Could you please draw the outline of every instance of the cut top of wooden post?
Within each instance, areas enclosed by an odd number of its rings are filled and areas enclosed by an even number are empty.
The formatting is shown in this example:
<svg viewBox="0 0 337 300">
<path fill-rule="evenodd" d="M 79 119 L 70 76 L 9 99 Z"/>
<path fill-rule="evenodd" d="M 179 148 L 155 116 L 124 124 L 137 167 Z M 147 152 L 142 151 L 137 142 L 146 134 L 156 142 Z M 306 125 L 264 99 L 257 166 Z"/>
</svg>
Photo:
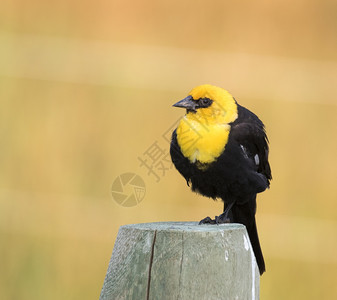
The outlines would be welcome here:
<svg viewBox="0 0 337 300">
<path fill-rule="evenodd" d="M 238 224 L 200 225 L 196 222 L 161 222 L 126 225 L 120 227 L 101 293 L 100 299 L 236 299 L 259 299 L 259 274 L 254 255 L 245 226 Z"/>
</svg>

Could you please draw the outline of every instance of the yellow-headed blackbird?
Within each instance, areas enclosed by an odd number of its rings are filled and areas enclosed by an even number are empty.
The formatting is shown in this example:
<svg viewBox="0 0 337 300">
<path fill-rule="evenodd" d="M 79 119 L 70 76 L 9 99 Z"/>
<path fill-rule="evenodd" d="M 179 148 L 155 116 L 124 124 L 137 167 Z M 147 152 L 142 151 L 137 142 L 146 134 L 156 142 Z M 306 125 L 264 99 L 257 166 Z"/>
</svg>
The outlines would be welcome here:
<svg viewBox="0 0 337 300">
<path fill-rule="evenodd" d="M 221 198 L 224 203 L 224 211 L 220 216 L 216 216 L 214 220 L 208 217 L 200 221 L 200 225 L 207 223 L 213 224 L 233 222 L 242 224 L 246 226 L 261 275 L 265 270 L 265 265 L 259 241 L 255 219 L 256 207 L 256 194 L 264 191 L 269 185 L 272 177 L 268 159 L 268 141 L 262 121 L 254 113 L 239 105 L 230 93 L 223 89 L 212 85 L 202 85 L 193 89 L 187 97 L 172 106 L 186 108 L 186 113 L 173 133 L 170 151 L 172 160 L 176 168 L 191 186 L 192 190 L 203 195 L 214 199 Z"/>
</svg>

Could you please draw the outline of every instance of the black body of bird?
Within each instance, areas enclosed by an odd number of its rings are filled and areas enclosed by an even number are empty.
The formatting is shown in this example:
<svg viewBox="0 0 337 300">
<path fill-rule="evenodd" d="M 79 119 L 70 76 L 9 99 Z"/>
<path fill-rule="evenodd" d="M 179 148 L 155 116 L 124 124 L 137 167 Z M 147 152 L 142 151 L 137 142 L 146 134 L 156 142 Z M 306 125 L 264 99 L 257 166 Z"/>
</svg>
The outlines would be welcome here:
<svg viewBox="0 0 337 300">
<path fill-rule="evenodd" d="M 172 160 L 176 168 L 195 192 L 214 199 L 221 198 L 224 203 L 224 210 L 222 214 L 214 219 L 207 217 L 199 222 L 200 224 L 238 223 L 245 224 L 261 275 L 265 270 L 265 265 L 259 241 L 255 219 L 256 207 L 256 195 L 269 187 L 269 183 L 272 177 L 268 159 L 268 142 L 263 123 L 254 113 L 239 105 L 233 97 L 224 89 L 210 85 L 202 85 L 193 89 L 188 96 L 173 106 L 186 108 L 186 114 L 172 135 L 172 140 L 170 150 Z"/>
</svg>

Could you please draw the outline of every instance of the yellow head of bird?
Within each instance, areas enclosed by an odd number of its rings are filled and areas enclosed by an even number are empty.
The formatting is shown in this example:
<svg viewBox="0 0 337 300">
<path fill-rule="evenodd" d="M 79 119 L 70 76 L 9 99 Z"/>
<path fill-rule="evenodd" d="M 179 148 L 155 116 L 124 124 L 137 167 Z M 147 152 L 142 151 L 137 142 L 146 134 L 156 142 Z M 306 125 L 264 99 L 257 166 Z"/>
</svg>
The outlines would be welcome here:
<svg viewBox="0 0 337 300">
<path fill-rule="evenodd" d="M 181 107 L 186 109 L 186 116 L 180 121 L 176 131 L 178 144 L 184 156 L 193 163 L 197 162 L 201 163 L 200 168 L 204 169 L 206 164 L 213 162 L 224 150 L 227 142 L 230 130 L 230 123 L 237 119 L 238 115 L 238 108 L 236 102 L 229 92 L 221 88 L 206 84 L 194 88 L 186 98 L 173 105 L 177 107 Z"/>
<path fill-rule="evenodd" d="M 193 119 L 201 123 L 206 124 L 218 123 L 219 124 L 227 124 L 234 121 L 237 117 L 237 105 L 232 95 L 227 91 L 219 87 L 207 84 L 203 84 L 192 89 L 188 96 L 182 100 L 173 105 L 179 107 L 186 108 L 187 113 L 186 116 L 189 119 Z"/>
</svg>

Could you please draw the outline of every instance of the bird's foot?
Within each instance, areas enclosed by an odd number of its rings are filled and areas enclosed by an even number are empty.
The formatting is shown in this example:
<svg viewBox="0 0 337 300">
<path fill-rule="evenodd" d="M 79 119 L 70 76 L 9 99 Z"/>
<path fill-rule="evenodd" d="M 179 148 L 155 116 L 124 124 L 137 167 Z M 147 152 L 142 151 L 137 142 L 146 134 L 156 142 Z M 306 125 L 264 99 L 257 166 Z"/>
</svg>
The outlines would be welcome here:
<svg viewBox="0 0 337 300">
<path fill-rule="evenodd" d="M 216 224 L 222 224 L 231 223 L 231 221 L 229 217 L 228 218 L 227 214 L 223 214 L 225 213 L 221 214 L 220 216 L 216 216 L 215 219 Z"/>
<path fill-rule="evenodd" d="M 211 219 L 209 216 L 203 219 L 199 222 L 199 225 L 206 224 L 216 224 L 216 219 Z"/>
<path fill-rule="evenodd" d="M 219 215 L 221 216 L 215 216 L 214 220 L 213 218 L 212 220 L 209 216 L 203 219 L 199 222 L 199 225 L 206 224 L 222 224 L 231 223 L 231 221 L 229 217 L 224 214 Z"/>
<path fill-rule="evenodd" d="M 220 216 L 215 216 L 214 220 L 213 218 L 212 220 L 209 216 L 203 219 L 199 222 L 199 225 L 206 224 L 223 224 L 232 223 L 229 217 L 225 214 L 221 214 Z"/>
</svg>

